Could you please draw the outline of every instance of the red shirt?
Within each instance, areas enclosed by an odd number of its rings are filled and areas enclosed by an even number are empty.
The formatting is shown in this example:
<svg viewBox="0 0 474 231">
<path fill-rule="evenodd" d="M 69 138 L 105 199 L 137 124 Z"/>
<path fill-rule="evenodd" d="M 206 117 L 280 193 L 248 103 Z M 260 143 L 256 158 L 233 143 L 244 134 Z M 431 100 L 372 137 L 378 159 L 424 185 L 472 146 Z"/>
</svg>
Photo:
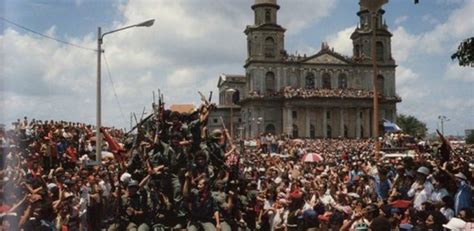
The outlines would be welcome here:
<svg viewBox="0 0 474 231">
<path fill-rule="evenodd" d="M 66 154 L 70 157 L 72 162 L 77 162 L 78 158 L 77 157 L 77 152 L 75 148 L 71 146 L 69 146 L 66 150 Z"/>
</svg>

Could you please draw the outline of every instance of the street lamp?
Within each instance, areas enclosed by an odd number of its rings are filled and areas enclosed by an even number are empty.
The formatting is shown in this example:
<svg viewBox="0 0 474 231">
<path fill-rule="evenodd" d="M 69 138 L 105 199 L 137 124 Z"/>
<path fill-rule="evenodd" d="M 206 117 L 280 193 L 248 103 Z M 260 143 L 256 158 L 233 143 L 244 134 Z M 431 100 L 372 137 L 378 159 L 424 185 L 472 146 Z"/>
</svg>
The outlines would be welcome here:
<svg viewBox="0 0 474 231">
<path fill-rule="evenodd" d="M 234 137 L 233 132 L 233 108 L 235 104 L 234 103 L 233 99 L 234 93 L 237 91 L 234 89 L 230 88 L 226 90 L 226 94 L 227 92 L 231 97 L 230 103 L 231 101 L 230 108 L 230 135 L 232 138 Z"/>
<path fill-rule="evenodd" d="M 444 122 L 447 122 L 451 120 L 449 119 L 445 116 L 443 115 L 439 115 L 438 118 L 440 120 L 441 126 L 441 132 L 444 136 Z"/>
<path fill-rule="evenodd" d="M 260 125 L 263 124 L 263 117 L 258 117 L 257 120 L 257 135 L 259 138 L 260 134 Z"/>
<path fill-rule="evenodd" d="M 113 33 L 134 27 L 149 27 L 153 25 L 155 20 L 151 19 L 137 24 L 110 31 L 103 34 L 101 32 L 101 27 L 98 27 L 98 32 L 97 47 L 98 45 L 97 54 L 97 86 L 96 92 L 97 90 L 96 109 L 97 113 L 96 122 L 96 163 L 99 164 L 101 163 L 102 141 L 100 129 L 101 127 L 101 54 L 103 51 L 101 47 L 105 35 Z"/>
<path fill-rule="evenodd" d="M 376 31 L 377 27 L 376 23 L 377 14 L 381 7 L 389 1 L 387 0 L 360 0 L 360 5 L 366 8 L 372 15 L 372 41 L 371 48 L 372 52 L 373 78 L 373 135 L 375 139 L 375 157 L 377 161 L 379 159 L 380 145 L 378 138 L 379 136 L 379 124 L 378 118 L 379 104 L 378 99 L 377 78 L 378 72 L 377 68 L 376 51 Z"/>
</svg>

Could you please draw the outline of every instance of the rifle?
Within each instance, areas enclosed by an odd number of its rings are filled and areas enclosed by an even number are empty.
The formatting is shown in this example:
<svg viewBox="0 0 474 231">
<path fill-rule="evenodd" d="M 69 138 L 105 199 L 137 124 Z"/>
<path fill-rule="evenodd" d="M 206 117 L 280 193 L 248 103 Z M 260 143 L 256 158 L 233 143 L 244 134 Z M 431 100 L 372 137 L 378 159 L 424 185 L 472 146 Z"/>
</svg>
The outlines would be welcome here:
<svg viewBox="0 0 474 231">
<path fill-rule="evenodd" d="M 226 130 L 225 124 L 223 119 L 221 115 L 219 118 L 220 118 L 221 124 L 224 130 Z"/>
<path fill-rule="evenodd" d="M 143 118 L 145 110 L 145 107 L 144 107 L 140 121 L 141 122 L 138 122 L 135 114 L 133 112 L 134 119 L 135 117 L 136 124 L 135 126 L 131 128 L 131 130 L 125 133 L 125 136 L 127 136 L 131 133 L 136 129 L 143 125 L 145 123 L 155 115 L 155 113 L 151 113 L 151 114 L 144 118 Z M 154 112 L 156 107 L 155 100 L 155 93 L 153 90 L 153 99 L 152 108 Z M 160 90 L 158 93 L 160 98 L 160 103 L 161 101 L 162 95 L 160 95 Z"/>
<path fill-rule="evenodd" d="M 204 102 L 206 106 L 210 104 L 210 100 L 206 99 L 206 98 L 199 90 L 198 93 L 200 96 L 201 97 L 201 101 L 202 101 Z M 212 91 L 211 94 L 210 99 L 212 96 Z"/>
<path fill-rule="evenodd" d="M 127 136 L 131 133 L 136 129 L 142 125 L 142 124 L 146 122 L 151 118 L 152 118 L 153 114 L 151 114 L 149 115 L 139 122 L 129 131 L 125 133 L 125 136 Z"/>
<path fill-rule="evenodd" d="M 224 120 L 223 119 L 221 115 L 220 118 L 223 129 L 223 132 L 225 136 L 225 140 L 228 141 L 230 146 L 233 146 L 233 142 L 232 138 L 228 132 L 228 131 L 225 126 Z"/>
<path fill-rule="evenodd" d="M 155 132 L 153 142 L 156 144 L 159 140 L 160 131 L 161 129 L 160 124 L 162 123 L 163 119 L 164 106 L 163 97 L 163 96 L 158 88 L 158 105 L 154 104 L 153 107 L 154 116 L 155 122 Z"/>
</svg>

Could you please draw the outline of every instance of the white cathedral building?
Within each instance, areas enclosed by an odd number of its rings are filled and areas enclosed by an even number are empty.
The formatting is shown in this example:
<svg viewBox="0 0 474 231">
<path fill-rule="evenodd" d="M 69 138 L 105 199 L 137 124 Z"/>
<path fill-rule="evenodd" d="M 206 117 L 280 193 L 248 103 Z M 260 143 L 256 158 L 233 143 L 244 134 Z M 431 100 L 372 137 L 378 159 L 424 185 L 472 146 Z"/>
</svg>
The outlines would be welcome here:
<svg viewBox="0 0 474 231">
<path fill-rule="evenodd" d="M 379 93 L 379 122 L 385 119 L 392 121 L 396 119 L 396 106 L 401 100 L 396 93 L 395 75 L 396 63 L 392 56 L 391 47 L 391 34 L 383 18 L 385 11 L 380 9 L 375 22 L 367 9 L 361 8 L 357 13 L 359 24 L 350 37 L 353 43 L 353 53 L 351 57 L 340 55 L 323 42 L 320 51 L 312 55 L 289 55 L 285 48 L 285 28 L 278 24 L 278 11 L 280 7 L 275 0 L 256 0 L 251 8 L 254 12 L 254 23 L 246 27 L 244 32 L 247 37 L 247 57 L 244 63 L 245 75 L 221 75 L 218 82 L 219 94 L 219 106 L 210 116 L 209 127 L 219 126 L 218 117 L 230 118 L 230 112 L 232 108 L 232 122 L 228 122 L 227 126 L 232 126 L 234 137 L 251 138 L 266 131 L 278 134 L 287 134 L 293 137 L 308 137 L 315 138 L 340 137 L 355 138 L 372 136 L 373 76 L 371 48 L 373 23 L 376 28 L 376 57 L 378 68 L 377 86 Z"/>
</svg>

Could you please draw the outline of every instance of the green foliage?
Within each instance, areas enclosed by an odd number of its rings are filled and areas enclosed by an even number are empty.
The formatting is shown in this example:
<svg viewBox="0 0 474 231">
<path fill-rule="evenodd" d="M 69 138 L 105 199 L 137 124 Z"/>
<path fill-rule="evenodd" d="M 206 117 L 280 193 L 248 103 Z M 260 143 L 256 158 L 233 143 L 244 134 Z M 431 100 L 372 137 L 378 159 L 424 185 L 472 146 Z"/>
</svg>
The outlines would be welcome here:
<svg viewBox="0 0 474 231">
<path fill-rule="evenodd" d="M 399 114 L 397 117 L 397 125 L 401 128 L 403 132 L 408 134 L 412 136 L 416 136 L 425 137 L 428 129 L 427 130 L 426 123 L 425 123 L 419 120 L 415 117 L 410 115 Z"/>
<path fill-rule="evenodd" d="M 456 53 L 454 53 L 451 57 L 453 60 L 456 59 L 458 60 L 460 66 L 469 66 L 473 67 L 474 65 L 474 37 L 470 37 L 472 38 L 468 38 L 461 42 Z"/>
<path fill-rule="evenodd" d="M 474 132 L 471 132 L 466 138 L 466 143 L 469 144 L 474 144 Z"/>
</svg>

